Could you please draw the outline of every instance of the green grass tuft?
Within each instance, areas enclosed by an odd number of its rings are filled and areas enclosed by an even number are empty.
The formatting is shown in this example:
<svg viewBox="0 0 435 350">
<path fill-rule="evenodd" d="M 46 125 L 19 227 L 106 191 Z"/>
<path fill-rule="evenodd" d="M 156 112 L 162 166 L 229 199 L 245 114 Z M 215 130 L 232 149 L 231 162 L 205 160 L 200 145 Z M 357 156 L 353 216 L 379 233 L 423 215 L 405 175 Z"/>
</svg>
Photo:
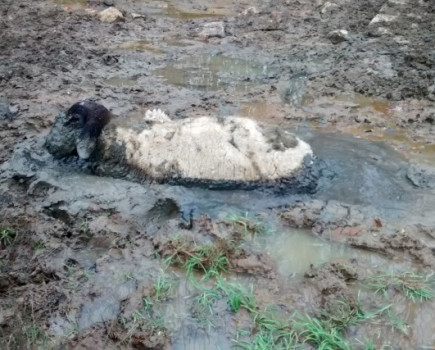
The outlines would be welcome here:
<svg viewBox="0 0 435 350">
<path fill-rule="evenodd" d="M 306 315 L 294 322 L 294 327 L 299 331 L 299 335 L 304 341 L 316 346 L 316 349 L 323 350 L 328 350 L 332 349 L 341 350 L 350 350 L 351 348 L 350 344 L 346 342 L 341 332 L 338 328 L 331 326 L 330 322 Z"/>
<path fill-rule="evenodd" d="M 270 233 L 266 226 L 260 221 L 252 218 L 248 216 L 248 212 L 243 215 L 230 214 L 226 216 L 226 221 L 232 224 L 236 232 L 243 236 L 250 236 L 252 237 L 266 235 Z"/>
<path fill-rule="evenodd" d="M 228 297 L 228 304 L 232 312 L 238 312 L 241 307 L 252 313 L 257 312 L 257 305 L 254 295 L 253 297 L 252 286 L 250 291 L 247 291 L 242 285 L 234 283 L 229 283 L 222 279 L 218 279 L 217 284 L 218 288 Z"/>
<path fill-rule="evenodd" d="M 435 298 L 434 285 L 434 275 L 430 274 L 425 276 L 419 275 L 409 272 L 405 273 L 399 274 L 385 274 L 373 276 L 367 279 L 367 285 L 377 293 L 387 296 L 389 290 L 394 290 L 401 293 L 414 302 L 429 300 Z"/>
<path fill-rule="evenodd" d="M 229 264 L 228 258 L 221 252 L 212 245 L 202 245 L 194 248 L 193 254 L 189 257 L 184 266 L 186 270 L 187 274 L 191 274 L 196 270 L 202 271 L 206 280 L 219 275 L 224 272 L 227 272 Z"/>
<path fill-rule="evenodd" d="M 12 243 L 16 237 L 16 233 L 12 230 L 7 228 L 0 228 L 0 242 L 3 247 L 5 247 L 11 244 L 13 244 Z"/>
<path fill-rule="evenodd" d="M 154 284 L 154 293 L 153 297 L 154 301 L 159 302 L 165 301 L 168 298 L 173 294 L 177 283 L 163 272 L 162 271 L 157 280 Z"/>
</svg>

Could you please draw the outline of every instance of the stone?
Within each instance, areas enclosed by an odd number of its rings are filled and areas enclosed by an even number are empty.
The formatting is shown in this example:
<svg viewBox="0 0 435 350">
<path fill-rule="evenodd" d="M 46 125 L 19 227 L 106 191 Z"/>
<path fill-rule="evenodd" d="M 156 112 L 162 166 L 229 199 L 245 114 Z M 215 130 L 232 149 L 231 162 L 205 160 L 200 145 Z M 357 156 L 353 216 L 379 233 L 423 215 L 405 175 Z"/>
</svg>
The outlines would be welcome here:
<svg viewBox="0 0 435 350">
<path fill-rule="evenodd" d="M 141 18 L 145 18 L 145 16 L 141 14 L 136 13 L 132 13 L 131 15 L 133 19 Z"/>
<path fill-rule="evenodd" d="M 336 8 L 339 6 L 335 3 L 334 3 L 327 1 L 325 3 L 320 10 L 320 13 L 323 14 L 328 13 L 326 12 L 331 12 Z"/>
<path fill-rule="evenodd" d="M 328 33 L 327 37 L 328 37 L 333 44 L 337 44 L 344 41 L 348 41 L 350 38 L 349 33 L 347 30 L 341 29 L 337 29 L 339 30 L 334 30 Z"/>
<path fill-rule="evenodd" d="M 114 7 L 110 7 L 98 13 L 99 20 L 102 22 L 108 23 L 112 23 L 125 20 L 123 15 L 119 10 Z"/>
<path fill-rule="evenodd" d="M 252 6 L 250 7 L 249 7 L 242 12 L 242 15 L 246 16 L 251 15 L 255 15 L 259 13 L 260 12 L 256 7 Z"/>
<path fill-rule="evenodd" d="M 199 34 L 200 37 L 205 38 L 216 37 L 221 38 L 225 37 L 225 27 L 223 22 L 221 21 L 217 21 L 219 22 L 212 22 L 204 24 L 203 28 Z"/>
<path fill-rule="evenodd" d="M 395 21 L 398 17 L 397 15 L 379 14 L 377 14 L 371 21 L 369 24 L 369 26 L 371 26 L 379 24 L 388 24 Z"/>
</svg>

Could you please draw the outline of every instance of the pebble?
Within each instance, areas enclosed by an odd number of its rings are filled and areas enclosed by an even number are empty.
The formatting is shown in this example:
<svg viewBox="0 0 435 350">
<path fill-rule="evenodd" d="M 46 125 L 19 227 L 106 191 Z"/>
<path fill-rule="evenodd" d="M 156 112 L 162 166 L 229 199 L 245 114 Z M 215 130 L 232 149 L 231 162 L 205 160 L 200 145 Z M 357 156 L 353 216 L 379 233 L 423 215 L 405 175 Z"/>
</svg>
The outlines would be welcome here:
<svg viewBox="0 0 435 350">
<path fill-rule="evenodd" d="M 329 32 L 327 36 L 329 39 L 333 44 L 337 44 L 344 41 L 348 41 L 350 39 L 349 32 L 346 30 L 342 29 L 339 29 Z"/>
<path fill-rule="evenodd" d="M 98 13 L 99 20 L 102 22 L 108 23 L 112 23 L 125 20 L 123 15 L 119 10 L 114 7 L 110 7 Z"/>
<path fill-rule="evenodd" d="M 223 21 L 218 21 L 220 22 L 212 22 L 204 24 L 202 30 L 199 34 L 199 36 L 204 38 L 217 37 L 221 38 L 225 37 L 225 27 Z"/>
</svg>

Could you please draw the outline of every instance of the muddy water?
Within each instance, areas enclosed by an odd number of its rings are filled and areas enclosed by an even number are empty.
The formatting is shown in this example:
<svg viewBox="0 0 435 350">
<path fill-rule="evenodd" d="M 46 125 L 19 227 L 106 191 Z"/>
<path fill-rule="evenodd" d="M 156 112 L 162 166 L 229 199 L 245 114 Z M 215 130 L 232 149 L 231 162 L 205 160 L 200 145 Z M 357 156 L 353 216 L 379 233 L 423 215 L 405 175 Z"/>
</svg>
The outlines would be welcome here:
<svg viewBox="0 0 435 350">
<path fill-rule="evenodd" d="M 149 42 L 145 40 L 137 40 L 133 41 L 127 41 L 120 44 L 112 47 L 113 50 L 120 49 L 124 50 L 143 51 L 147 51 L 157 55 L 160 55 L 164 53 L 164 51 L 154 46 Z"/>
<path fill-rule="evenodd" d="M 224 16 L 229 15 L 228 10 L 221 8 L 210 8 L 205 11 L 197 12 L 191 12 L 182 10 L 178 8 L 173 5 L 168 5 L 166 9 L 162 11 L 161 15 L 168 17 L 180 19 L 185 20 L 189 20 L 199 18 L 210 18 Z"/>
<path fill-rule="evenodd" d="M 156 76 L 163 78 L 165 81 L 171 84 L 208 91 L 216 91 L 221 89 L 242 91 L 246 91 L 254 83 L 259 81 L 267 72 L 267 65 L 263 65 L 245 60 L 218 55 L 216 56 L 195 56 L 185 60 L 167 65 L 166 67 L 160 68 L 155 71 Z"/>
<path fill-rule="evenodd" d="M 300 277 L 309 269 L 311 264 L 316 267 L 326 262 L 337 259 L 343 259 L 358 258 L 369 256 L 365 252 L 350 248 L 348 245 L 326 241 L 316 237 L 308 230 L 281 228 L 276 232 L 265 240 L 265 248 L 267 252 L 276 262 L 278 267 L 278 271 L 281 275 L 289 277 L 289 276 Z"/>
<path fill-rule="evenodd" d="M 328 133 L 321 133 L 311 130 L 301 129 L 297 132 L 312 145 L 314 153 L 324 165 L 324 176 L 320 178 L 318 189 L 315 197 L 324 200 L 331 200 L 370 207 L 379 214 L 391 218 L 401 218 L 406 213 L 412 212 L 416 216 L 415 220 L 420 220 L 420 214 L 431 209 L 435 202 L 434 195 L 429 192 L 418 191 L 410 184 L 406 177 L 407 161 L 384 143 L 373 142 L 348 136 Z M 182 198 L 183 207 L 187 210 L 193 209 L 196 213 L 206 212 L 214 216 L 218 216 L 227 211 L 260 212 L 269 208 L 289 204 L 297 200 L 299 196 L 276 193 L 267 190 L 245 191 L 205 191 L 200 189 L 179 187 L 172 187 L 172 191 Z"/>
</svg>

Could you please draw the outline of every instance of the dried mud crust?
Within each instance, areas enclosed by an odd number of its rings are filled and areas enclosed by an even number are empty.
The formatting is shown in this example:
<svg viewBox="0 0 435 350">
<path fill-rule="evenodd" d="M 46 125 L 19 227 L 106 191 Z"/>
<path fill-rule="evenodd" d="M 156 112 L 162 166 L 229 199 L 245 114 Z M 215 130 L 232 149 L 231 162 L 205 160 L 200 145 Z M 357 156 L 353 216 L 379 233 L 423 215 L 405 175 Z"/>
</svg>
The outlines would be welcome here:
<svg viewBox="0 0 435 350">
<path fill-rule="evenodd" d="M 305 281 L 302 283 L 308 285 L 315 287 L 316 293 L 314 299 L 320 309 L 322 309 L 335 300 L 345 300 L 352 304 L 356 303 L 354 292 L 349 288 L 349 284 L 358 280 L 358 265 L 354 262 L 343 262 L 337 261 L 335 262 L 327 263 L 319 267 L 311 267 L 310 271 L 305 273 Z"/>
<path fill-rule="evenodd" d="M 405 229 L 396 227 L 394 223 L 385 221 L 377 216 L 368 208 L 332 201 L 311 200 L 307 202 L 295 204 L 279 212 L 279 216 L 284 223 L 290 227 L 311 229 L 312 233 L 325 239 L 346 243 L 358 248 L 370 250 L 386 255 L 391 258 L 398 257 L 407 258 L 427 266 L 435 266 L 435 252 L 432 245 L 433 237 L 429 237 L 429 242 L 422 240 L 420 232 L 432 232 L 426 228 L 412 226 Z"/>
</svg>

